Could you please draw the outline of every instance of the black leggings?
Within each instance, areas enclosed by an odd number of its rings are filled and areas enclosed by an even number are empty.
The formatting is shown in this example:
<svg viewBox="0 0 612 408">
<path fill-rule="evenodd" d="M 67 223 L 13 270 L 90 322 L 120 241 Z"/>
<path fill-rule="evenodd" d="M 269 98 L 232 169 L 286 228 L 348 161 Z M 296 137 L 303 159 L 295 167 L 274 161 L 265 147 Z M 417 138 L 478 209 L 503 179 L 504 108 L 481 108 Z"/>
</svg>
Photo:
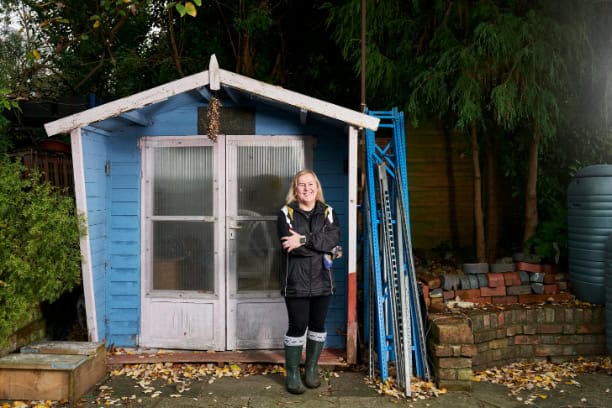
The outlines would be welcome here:
<svg viewBox="0 0 612 408">
<path fill-rule="evenodd" d="M 321 333 L 325 333 L 325 324 L 329 303 L 330 296 L 320 296 L 316 297 L 285 297 L 285 301 L 288 314 L 289 326 L 286 335 L 290 337 L 300 337 L 304 335 L 307 328 L 311 331 Z"/>
</svg>

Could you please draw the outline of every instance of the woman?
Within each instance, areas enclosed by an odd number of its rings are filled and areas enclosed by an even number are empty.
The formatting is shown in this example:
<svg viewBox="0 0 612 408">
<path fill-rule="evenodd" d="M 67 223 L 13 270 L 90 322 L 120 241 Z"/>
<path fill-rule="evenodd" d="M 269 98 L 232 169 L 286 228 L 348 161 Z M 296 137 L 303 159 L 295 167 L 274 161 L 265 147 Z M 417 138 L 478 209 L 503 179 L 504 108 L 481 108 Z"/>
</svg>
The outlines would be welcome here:
<svg viewBox="0 0 612 408">
<path fill-rule="evenodd" d="M 293 177 L 291 186 L 287 195 L 286 204 L 279 213 L 277 223 L 277 231 L 283 250 L 283 265 L 281 269 L 281 293 L 285 298 L 289 324 L 284 340 L 285 351 L 286 385 L 288 391 L 298 395 L 305 391 L 300 375 L 300 363 L 305 334 L 307 329 L 305 383 L 308 388 L 318 388 L 320 384 L 317 364 L 326 339 L 325 322 L 330 299 L 335 290 L 331 265 L 331 254 L 335 252 L 340 240 L 340 228 L 335 210 L 324 202 L 322 187 L 315 173 L 309 170 L 302 170 Z"/>
</svg>

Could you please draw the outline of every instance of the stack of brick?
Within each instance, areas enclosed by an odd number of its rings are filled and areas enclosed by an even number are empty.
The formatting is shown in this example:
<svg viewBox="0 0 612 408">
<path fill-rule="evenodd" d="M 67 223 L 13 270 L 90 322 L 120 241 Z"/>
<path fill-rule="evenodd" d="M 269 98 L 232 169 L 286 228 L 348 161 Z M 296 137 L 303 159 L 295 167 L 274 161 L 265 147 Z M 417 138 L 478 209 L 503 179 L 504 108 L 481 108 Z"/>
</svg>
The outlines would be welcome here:
<svg viewBox="0 0 612 408">
<path fill-rule="evenodd" d="M 548 300 L 561 301 L 572 300 L 573 296 L 568 291 L 567 274 L 558 272 L 550 265 L 545 265 L 519 262 L 515 264 L 492 264 L 490 273 L 488 267 L 475 273 L 463 273 L 462 275 L 446 274 L 421 282 L 426 306 L 442 304 L 451 300 L 460 300 L 474 303 L 495 304 L 527 304 L 540 303 Z"/>
<path fill-rule="evenodd" d="M 431 334 L 428 338 L 428 345 L 433 362 L 434 377 L 438 387 L 453 390 L 471 391 L 473 372 L 473 359 L 477 353 L 477 348 L 474 343 L 474 337 L 470 323 L 464 316 L 429 315 L 430 321 Z"/>
<path fill-rule="evenodd" d="M 580 357 L 597 356 L 606 354 L 605 319 L 604 307 L 600 305 L 545 304 L 536 306 L 513 305 L 502 308 L 468 309 L 459 314 L 428 314 L 429 324 L 431 334 L 428 339 L 428 345 L 433 365 L 437 386 L 449 389 L 469 390 L 471 386 L 472 370 L 477 371 L 522 360 L 532 361 L 537 360 L 566 361 Z"/>
</svg>

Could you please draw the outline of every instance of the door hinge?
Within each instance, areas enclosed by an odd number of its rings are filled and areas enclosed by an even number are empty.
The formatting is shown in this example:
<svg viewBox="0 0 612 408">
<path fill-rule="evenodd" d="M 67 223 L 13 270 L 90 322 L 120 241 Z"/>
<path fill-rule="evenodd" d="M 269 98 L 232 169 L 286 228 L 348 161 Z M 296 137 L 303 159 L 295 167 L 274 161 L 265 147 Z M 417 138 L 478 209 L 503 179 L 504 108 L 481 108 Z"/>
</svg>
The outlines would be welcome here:
<svg viewBox="0 0 612 408">
<path fill-rule="evenodd" d="M 111 164 L 110 160 L 106 160 L 105 165 L 105 172 L 106 176 L 110 176 L 111 174 Z"/>
</svg>

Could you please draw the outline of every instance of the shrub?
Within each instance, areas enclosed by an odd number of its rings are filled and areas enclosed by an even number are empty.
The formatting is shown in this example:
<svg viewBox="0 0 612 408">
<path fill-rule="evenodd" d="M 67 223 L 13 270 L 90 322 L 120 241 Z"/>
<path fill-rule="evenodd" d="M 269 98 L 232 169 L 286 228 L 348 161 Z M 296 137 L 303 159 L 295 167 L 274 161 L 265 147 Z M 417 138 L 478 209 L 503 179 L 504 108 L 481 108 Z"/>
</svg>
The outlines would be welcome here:
<svg viewBox="0 0 612 408">
<path fill-rule="evenodd" d="M 70 290 L 80 282 L 79 218 L 76 213 L 73 198 L 61 194 L 48 183 L 41 180 L 37 172 L 27 169 L 20 163 L 11 162 L 6 155 L 0 154 L 0 346 L 4 345 L 9 335 L 31 317 L 32 309 L 43 301 L 54 301 L 63 293 Z"/>
</svg>

